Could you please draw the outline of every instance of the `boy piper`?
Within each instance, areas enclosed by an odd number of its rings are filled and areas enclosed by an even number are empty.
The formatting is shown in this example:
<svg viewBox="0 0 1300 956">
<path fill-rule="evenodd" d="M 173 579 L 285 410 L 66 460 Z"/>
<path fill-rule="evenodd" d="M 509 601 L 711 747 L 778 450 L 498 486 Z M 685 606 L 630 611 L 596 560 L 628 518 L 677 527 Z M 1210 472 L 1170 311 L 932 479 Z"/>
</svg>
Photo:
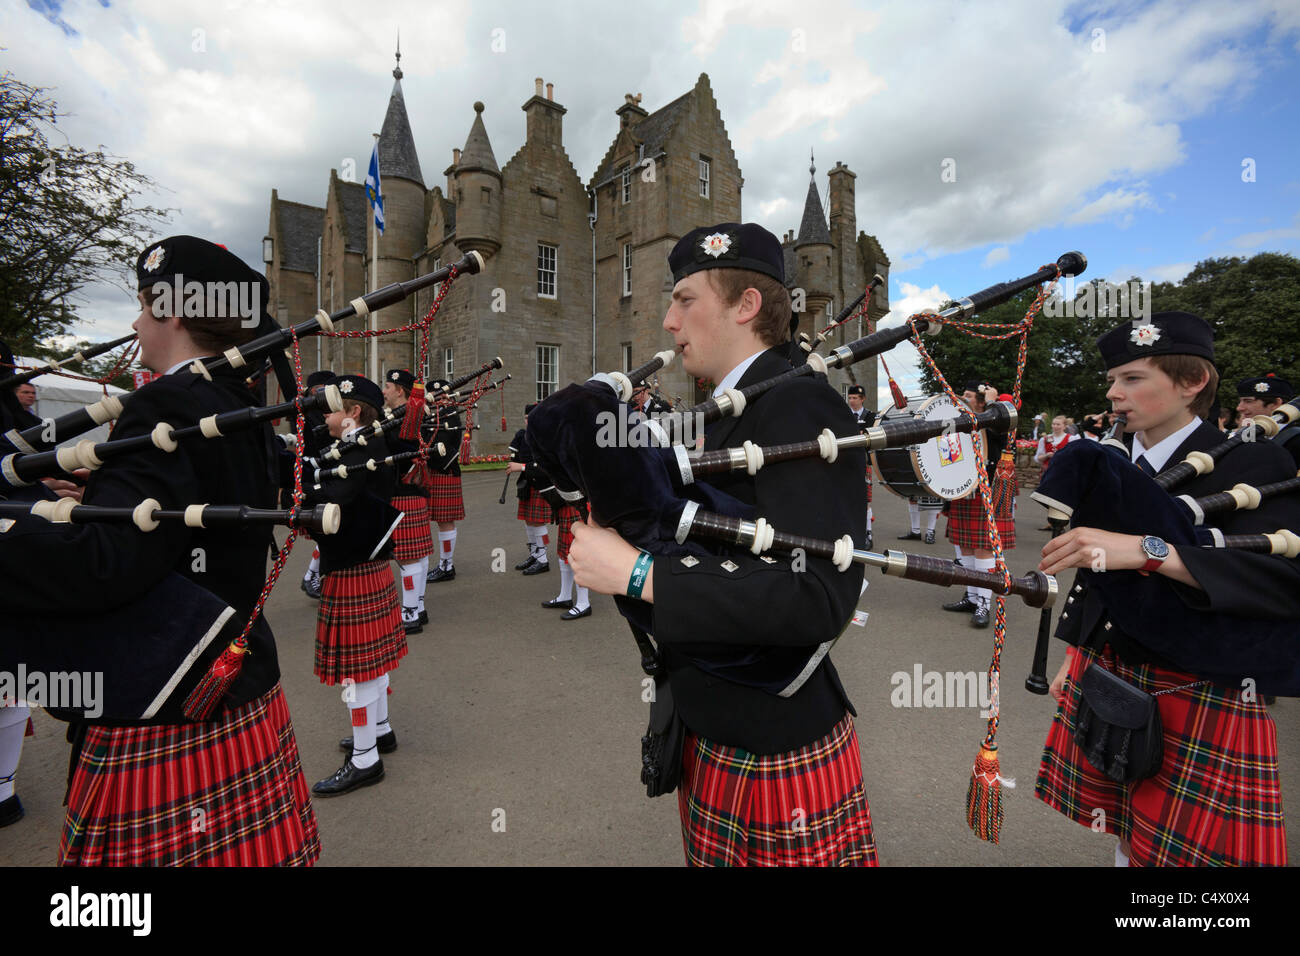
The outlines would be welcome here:
<svg viewBox="0 0 1300 956">
<path fill-rule="evenodd" d="M 402 583 L 402 621 L 407 634 L 418 633 L 429 619 L 424 604 L 429 558 L 433 549 L 430 522 L 428 489 L 407 480 L 414 465 L 414 459 L 393 465 L 397 478 L 397 490 L 392 500 L 393 506 L 404 513 L 394 536 L 393 558 L 399 563 Z M 394 369 L 387 374 L 382 388 L 383 398 L 387 408 L 398 414 L 405 413 L 408 396 L 416 380 L 410 370 Z M 390 436 L 385 440 L 393 453 L 415 452 L 419 442 Z"/>
<path fill-rule="evenodd" d="M 1249 641 L 1254 620 L 1300 617 L 1300 561 L 1225 549 L 1166 545 L 1160 538 L 1076 527 L 1045 545 L 1039 569 L 1052 575 L 1080 567 L 1056 635 L 1072 645 L 1050 689 L 1060 705 L 1048 735 L 1035 791 L 1041 800 L 1077 822 L 1092 826 L 1103 809 L 1106 831 L 1119 835 L 1115 865 L 1286 865 L 1287 859 L 1275 727 L 1263 704 L 1237 686 L 1219 685 L 1176 668 L 1143 645 L 1143 634 L 1127 633 L 1114 622 L 1089 569 L 1104 554 L 1106 574 L 1145 574 L 1136 584 L 1154 600 L 1171 590 L 1190 609 L 1239 616 L 1240 624 L 1224 634 L 1223 661 L 1231 661 L 1234 641 Z M 1110 386 L 1107 395 L 1116 413 L 1126 414 L 1132 462 L 1153 476 L 1179 463 L 1192 451 L 1207 451 L 1223 442 L 1223 433 L 1200 417 L 1209 412 L 1218 384 L 1211 327 L 1194 314 L 1157 313 L 1147 322 L 1127 322 L 1098 339 Z M 1072 738 L 1085 670 L 1096 665 L 1155 697 L 1163 730 L 1164 754 L 1156 775 L 1126 785 L 1093 768 Z M 1228 489 L 1241 480 L 1257 486 L 1292 475 L 1290 457 L 1271 441 L 1245 443 L 1224 456 L 1211 471 L 1177 487 L 1177 493 L 1199 496 Z M 1225 533 L 1294 526 L 1296 503 L 1282 497 L 1268 500 L 1258 510 L 1228 513 L 1220 524 Z"/>
<path fill-rule="evenodd" d="M 687 559 L 659 557 L 644 571 L 648 557 L 611 530 L 575 522 L 570 560 L 578 583 L 604 594 L 628 594 L 654 605 L 654 630 L 680 717 L 686 726 L 679 805 L 687 863 L 695 865 L 876 865 L 876 856 L 851 705 L 828 655 L 822 658 L 801 688 L 786 698 L 762 689 L 745 672 L 744 661 L 763 645 L 799 645 L 811 650 L 841 634 L 859 597 L 863 574 L 856 565 L 841 574 L 828 559 L 807 558 L 799 562 L 740 554 Z M 791 311 L 780 242 L 756 224 L 725 223 L 693 230 L 678 242 L 668 260 L 676 283 L 663 328 L 672 334 L 688 375 L 718 381 L 718 392 L 770 378 L 792 368 L 787 358 Z M 842 451 L 834 465 L 807 459 L 762 469 L 753 476 L 736 471 L 715 481 L 721 490 L 755 506 L 775 527 L 827 539 L 850 533 L 860 544 L 866 527 L 865 454 Z M 704 448 L 736 447 L 748 439 L 763 447 L 804 439 L 827 426 L 846 436 L 857 432 L 841 397 L 821 377 L 790 380 L 755 399 L 740 416 L 709 427 Z"/>
<path fill-rule="evenodd" d="M 206 671 L 210 658 L 201 659 L 153 719 L 128 726 L 77 720 L 70 725 L 71 769 L 59 863 L 68 865 L 307 865 L 320 857 L 317 829 L 279 676 L 274 637 L 261 616 L 251 631 L 242 669 L 212 719 L 191 723 L 182 714 L 183 701 Z M 194 528 L 168 521 L 147 534 L 119 523 L 56 524 L 30 517 L 0 537 L 0 579 L 7 582 L 6 607 L 47 613 L 54 607 L 85 609 L 88 642 L 95 638 L 94 610 L 131 604 L 174 571 L 227 602 L 246 621 L 262 590 L 271 535 L 268 525 L 236 531 Z M 196 425 L 207 415 L 246 408 L 254 402 L 241 372 L 228 368 L 211 373 L 211 380 L 190 370 L 195 359 L 216 356 L 277 327 L 266 310 L 269 292 L 266 280 L 221 246 L 190 236 L 175 236 L 147 246 L 135 263 L 141 312 L 135 322 L 142 364 L 162 376 L 135 392 L 112 432 L 115 439 L 150 433 L 163 419 L 178 428 Z M 86 504 L 123 506 L 154 497 L 165 510 L 206 502 L 276 507 L 271 432 L 267 425 L 213 440 L 185 440 L 170 454 L 154 448 L 110 459 L 90 476 L 83 498 Z M 155 300 L 155 283 L 190 281 L 251 289 L 260 299 L 259 323 L 246 323 L 242 316 L 182 316 L 182 302 Z M 196 826 L 195 810 L 203 810 L 203 826 Z"/>
<path fill-rule="evenodd" d="M 459 458 L 465 436 L 459 411 L 453 406 L 436 409 L 437 427 L 430 439 L 430 445 L 442 444 L 444 449 L 441 457 L 435 451 L 431 454 L 429 470 L 431 519 L 438 524 L 439 560 L 437 566 L 427 574 L 427 583 L 440 583 L 455 580 L 454 554 L 457 538 L 456 523 L 466 518 L 464 506 Z M 433 388 L 438 391 L 449 384 L 446 380 L 439 379 L 432 382 Z"/>
<path fill-rule="evenodd" d="M 333 776 L 314 784 L 312 792 L 321 796 L 336 796 L 382 781 L 385 769 L 379 755 L 393 752 L 398 744 L 388 716 L 389 673 L 407 653 L 406 634 L 389 561 L 393 548 L 391 537 L 401 516 L 388 504 L 396 481 L 387 465 L 370 472 L 364 462 L 388 456 L 383 436 L 370 436 L 365 445 L 343 455 L 348 477 L 327 479 L 309 502 L 332 501 L 341 504 L 342 516 L 337 534 L 321 537 L 322 595 L 317 623 L 315 673 L 325 685 L 344 685 L 344 701 L 350 712 L 353 736 L 340 741 L 340 748 L 350 756 Z M 343 409 L 325 416 L 332 437 L 346 439 L 376 420 L 384 403 L 379 387 L 360 375 L 341 375 L 335 379 L 343 398 Z"/>
</svg>

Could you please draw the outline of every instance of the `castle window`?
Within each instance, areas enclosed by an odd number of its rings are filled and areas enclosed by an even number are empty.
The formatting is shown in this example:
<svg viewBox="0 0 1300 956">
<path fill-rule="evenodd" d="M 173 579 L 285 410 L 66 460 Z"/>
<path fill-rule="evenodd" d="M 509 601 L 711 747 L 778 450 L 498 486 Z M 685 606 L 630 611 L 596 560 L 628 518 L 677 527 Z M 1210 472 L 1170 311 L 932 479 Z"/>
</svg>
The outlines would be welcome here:
<svg viewBox="0 0 1300 956">
<path fill-rule="evenodd" d="M 539 344 L 536 348 L 536 401 L 540 402 L 555 391 L 558 386 L 558 357 L 559 347 L 554 345 L 543 345 Z"/>
<path fill-rule="evenodd" d="M 481 187 L 480 195 L 481 195 L 481 204 L 489 204 L 491 201 L 491 189 L 487 187 Z"/>
<path fill-rule="evenodd" d="M 710 188 L 711 160 L 702 156 L 699 159 L 699 195 L 703 198 L 709 198 L 710 194 Z"/>
<path fill-rule="evenodd" d="M 630 165 L 624 165 L 621 170 L 621 189 L 622 203 L 626 204 L 630 202 L 631 196 L 631 169 Z"/>
<path fill-rule="evenodd" d="M 553 299 L 557 297 L 556 287 L 557 283 L 557 247 L 543 243 L 539 243 L 537 257 L 537 293 L 539 297 Z"/>
<path fill-rule="evenodd" d="M 622 267 L 622 296 L 631 296 L 632 244 L 623 244 Z"/>
<path fill-rule="evenodd" d="M 626 372 L 631 370 L 632 366 L 632 347 L 631 343 L 623 343 L 621 346 L 622 362 L 622 371 Z"/>
<path fill-rule="evenodd" d="M 454 376 L 454 360 L 452 347 L 446 347 L 443 351 L 443 375 L 442 377 L 450 381 Z"/>
</svg>

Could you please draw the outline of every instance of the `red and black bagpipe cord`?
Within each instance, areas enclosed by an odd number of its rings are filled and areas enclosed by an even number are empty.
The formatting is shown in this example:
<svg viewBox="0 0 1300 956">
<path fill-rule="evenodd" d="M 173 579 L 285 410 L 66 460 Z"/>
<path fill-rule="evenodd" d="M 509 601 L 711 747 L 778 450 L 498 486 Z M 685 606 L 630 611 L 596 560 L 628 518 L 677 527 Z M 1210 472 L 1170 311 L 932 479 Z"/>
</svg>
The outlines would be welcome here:
<svg viewBox="0 0 1300 956">
<path fill-rule="evenodd" d="M 986 733 L 974 764 L 966 801 L 967 823 L 978 838 L 998 844 L 1003 816 L 1001 785 L 1014 786 L 1014 780 L 1001 776 L 997 751 L 996 734 L 1000 719 L 1000 660 L 1006 633 L 1005 594 L 998 594 L 996 598 L 993 654 L 988 671 L 991 703 Z M 991 489 L 987 471 L 987 455 L 978 431 L 971 431 L 976 458 L 976 474 L 996 572 L 1002 576 L 1004 588 L 1010 592 L 1011 575 L 1006 566 L 996 516 L 1000 504 L 1006 503 L 1015 492 L 1014 434 L 1008 435 L 997 466 Z M 988 340 L 1001 340 L 1020 336 L 1015 383 L 1012 394 L 1017 408 L 1021 405 L 1021 391 L 1027 352 L 1028 335 L 1045 299 L 1059 279 L 1059 271 L 1055 279 L 1041 285 L 1038 294 L 1021 321 L 1014 324 L 976 323 L 949 320 L 943 323 L 970 335 Z M 963 414 L 974 423 L 974 414 L 964 406 L 926 350 L 915 324 L 918 319 L 939 320 L 935 313 L 920 313 L 909 318 L 913 343 L 936 379 Z M 977 329 L 1002 329 L 1001 334 L 984 334 Z"/>
<path fill-rule="evenodd" d="M 198 721 L 210 719 L 218 710 L 222 700 L 242 670 L 244 656 L 249 653 L 247 637 L 263 609 L 289 557 L 300 530 L 295 519 L 305 496 L 302 485 L 305 420 L 301 403 L 306 395 L 303 379 L 300 346 L 296 332 L 291 327 L 293 370 L 298 393 L 295 399 L 295 422 L 294 487 L 289 515 L 289 534 L 278 554 L 258 599 L 240 635 L 226 647 L 184 702 L 183 713 L 187 719 Z M 374 337 L 418 330 L 424 333 L 424 346 L 421 353 L 421 370 L 427 353 L 428 330 L 456 274 L 454 269 L 441 286 L 427 313 L 420 322 L 394 329 L 343 331 L 321 334 L 330 337 L 355 338 Z M 423 382 L 417 384 L 423 405 Z"/>
</svg>

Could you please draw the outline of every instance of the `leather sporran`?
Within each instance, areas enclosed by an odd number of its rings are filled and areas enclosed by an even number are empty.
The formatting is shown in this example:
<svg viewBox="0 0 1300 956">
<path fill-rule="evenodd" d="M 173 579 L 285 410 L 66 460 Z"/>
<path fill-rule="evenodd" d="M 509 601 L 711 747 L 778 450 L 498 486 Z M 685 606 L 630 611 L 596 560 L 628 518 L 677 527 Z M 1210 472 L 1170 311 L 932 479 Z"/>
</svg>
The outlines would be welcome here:
<svg viewBox="0 0 1300 956">
<path fill-rule="evenodd" d="M 1102 666 L 1093 663 L 1080 679 L 1081 694 L 1076 715 L 1073 738 L 1091 765 L 1118 783 L 1132 783 L 1155 775 L 1161 767 L 1163 755 L 1163 730 L 1155 697 L 1127 682 Z"/>
<path fill-rule="evenodd" d="M 655 677 L 655 697 L 651 704 L 649 724 L 646 733 L 642 738 L 642 761 L 641 780 L 645 784 L 648 797 L 656 797 L 673 792 L 681 780 L 682 758 L 686 729 L 675 707 L 669 682 L 666 676 L 660 674 Z"/>
</svg>

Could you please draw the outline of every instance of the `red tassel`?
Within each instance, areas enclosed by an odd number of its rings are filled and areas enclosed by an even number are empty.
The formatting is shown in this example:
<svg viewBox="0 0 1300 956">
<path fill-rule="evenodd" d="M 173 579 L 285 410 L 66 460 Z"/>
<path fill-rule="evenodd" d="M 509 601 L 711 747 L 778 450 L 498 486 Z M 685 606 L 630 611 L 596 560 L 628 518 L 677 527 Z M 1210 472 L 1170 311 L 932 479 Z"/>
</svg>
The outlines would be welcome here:
<svg viewBox="0 0 1300 956">
<path fill-rule="evenodd" d="M 501 429 L 504 433 L 507 429 L 506 417 L 503 415 L 501 419 Z"/>
<path fill-rule="evenodd" d="M 1003 820 L 1003 810 L 1001 802 L 1001 779 L 996 745 L 982 746 L 974 765 L 967 795 L 967 823 L 977 837 L 990 843 L 998 844 Z"/>
<path fill-rule="evenodd" d="M 415 459 L 408 472 L 406 480 L 407 484 L 413 484 L 433 491 L 433 475 L 425 460 L 421 458 Z"/>
<path fill-rule="evenodd" d="M 425 401 L 425 391 L 423 382 L 416 382 L 411 391 L 406 408 L 405 417 L 399 432 L 400 438 L 411 441 L 418 440 L 420 425 L 424 417 Z"/>
<path fill-rule="evenodd" d="M 891 392 L 896 408 L 901 410 L 906 408 L 908 403 L 900 387 L 892 377 L 889 378 L 889 384 Z"/>
<path fill-rule="evenodd" d="M 231 643 L 214 662 L 207 673 L 186 699 L 182 712 L 188 719 L 198 721 L 209 719 L 216 711 L 222 699 L 242 670 L 243 656 L 248 653 L 247 647 L 236 642 Z"/>
</svg>

